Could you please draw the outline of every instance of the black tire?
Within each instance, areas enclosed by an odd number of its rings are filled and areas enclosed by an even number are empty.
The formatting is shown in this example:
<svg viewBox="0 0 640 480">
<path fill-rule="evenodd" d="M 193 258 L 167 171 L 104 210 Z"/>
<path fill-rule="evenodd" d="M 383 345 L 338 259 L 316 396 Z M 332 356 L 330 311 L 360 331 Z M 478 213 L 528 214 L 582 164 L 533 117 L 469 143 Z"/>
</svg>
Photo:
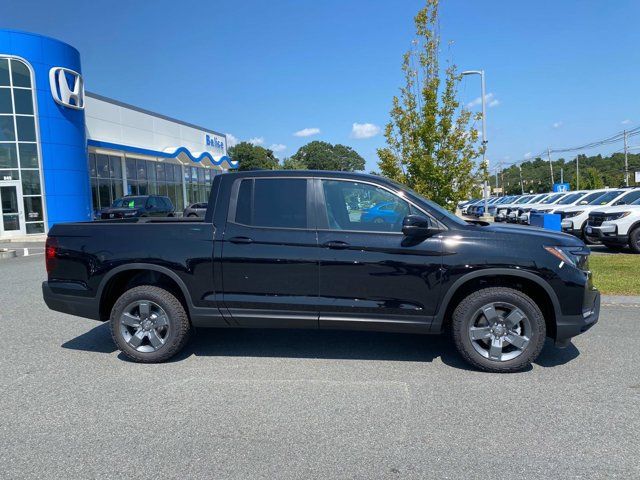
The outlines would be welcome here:
<svg viewBox="0 0 640 480">
<path fill-rule="evenodd" d="M 635 253 L 640 253 L 640 226 L 639 226 L 635 228 L 629 233 L 629 246 L 631 250 Z"/>
<path fill-rule="evenodd" d="M 499 373 L 507 373 L 520 371 L 530 366 L 540 353 L 544 345 L 546 334 L 546 327 L 544 318 L 541 311 L 531 298 L 520 291 L 504 287 L 491 287 L 474 292 L 461 301 L 456 308 L 453 314 L 451 329 L 454 342 L 458 351 L 469 364 L 483 371 Z M 485 357 L 475 349 L 469 334 L 471 323 L 475 321 L 475 315 L 478 310 L 491 303 L 508 303 L 518 308 L 524 313 L 530 322 L 531 331 L 529 341 L 520 354 L 513 359 L 501 361 Z"/>
<path fill-rule="evenodd" d="M 581 232 L 582 230 L 582 239 L 586 245 L 597 245 L 601 244 L 601 241 L 596 238 L 587 236 L 586 231 L 587 223 L 586 220 L 582 227 Z"/>
<path fill-rule="evenodd" d="M 169 291 L 155 286 L 143 285 L 132 288 L 121 295 L 112 308 L 110 319 L 110 328 L 113 339 L 117 346 L 128 358 L 141 363 L 158 363 L 166 361 L 182 350 L 188 341 L 191 330 L 190 321 L 182 303 Z M 140 352 L 129 344 L 122 335 L 120 319 L 126 307 L 134 302 L 143 300 L 150 301 L 162 308 L 168 318 L 168 334 L 163 346 L 152 352 Z"/>
<path fill-rule="evenodd" d="M 197 217 L 198 215 L 194 213 L 191 213 L 187 216 L 190 217 Z"/>
</svg>

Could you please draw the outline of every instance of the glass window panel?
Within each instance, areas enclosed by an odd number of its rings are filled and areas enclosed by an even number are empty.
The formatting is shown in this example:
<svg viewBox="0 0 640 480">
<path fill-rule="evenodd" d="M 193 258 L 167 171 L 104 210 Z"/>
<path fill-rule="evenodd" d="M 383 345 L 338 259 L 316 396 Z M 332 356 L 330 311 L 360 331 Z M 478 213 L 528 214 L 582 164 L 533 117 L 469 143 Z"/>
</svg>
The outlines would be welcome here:
<svg viewBox="0 0 640 480">
<path fill-rule="evenodd" d="M 138 182 L 138 194 L 141 195 L 148 195 L 148 184 L 145 182 Z"/>
<path fill-rule="evenodd" d="M 174 182 L 178 182 L 182 183 L 182 181 L 181 179 L 183 178 L 182 171 L 182 167 L 179 165 L 175 165 L 173 166 L 174 172 Z M 187 170 L 186 168 L 185 171 Z"/>
<path fill-rule="evenodd" d="M 126 178 L 132 180 L 136 180 L 137 177 L 136 172 L 135 160 L 130 158 L 127 158 L 125 163 L 126 169 Z"/>
<path fill-rule="evenodd" d="M 138 180 L 146 180 L 147 177 L 146 172 L 146 162 L 145 160 L 137 159 L 136 162 L 136 166 L 137 176 Z"/>
<path fill-rule="evenodd" d="M 39 170 L 22 170 L 21 173 L 22 179 L 22 183 L 23 195 L 38 195 L 41 193 L 40 189 L 40 185 Z"/>
<path fill-rule="evenodd" d="M 14 121 L 13 116 L 3 115 L 5 116 L 0 116 L 0 141 L 15 141 L 15 136 Z"/>
<path fill-rule="evenodd" d="M 159 183 L 158 186 L 158 193 L 159 195 L 168 196 L 168 188 L 166 183 Z"/>
<path fill-rule="evenodd" d="M 25 218 L 26 222 L 35 221 L 43 221 L 42 198 L 38 196 L 39 197 L 23 197 L 24 203 L 25 214 Z"/>
<path fill-rule="evenodd" d="M 251 226 L 251 210 L 252 196 L 253 180 L 247 179 L 242 181 L 238 192 L 235 222 Z"/>
<path fill-rule="evenodd" d="M 0 114 L 13 114 L 13 109 L 11 95 L 11 88 L 0 88 Z"/>
<path fill-rule="evenodd" d="M 97 174 L 98 178 L 106 178 L 104 179 L 110 178 L 109 163 L 109 156 L 101 154 L 96 154 L 96 166 Z"/>
<path fill-rule="evenodd" d="M 44 223 L 40 222 L 36 222 L 38 223 L 26 223 L 26 233 L 29 234 L 35 234 L 44 233 Z"/>
<path fill-rule="evenodd" d="M 110 166 L 111 177 L 117 179 L 122 179 L 122 168 L 121 157 L 115 156 L 109 156 L 109 160 Z"/>
<path fill-rule="evenodd" d="M 16 168 L 16 170 L 0 170 L 0 180 L 18 180 L 19 178 L 19 172 Z"/>
<path fill-rule="evenodd" d="M 39 168 L 38 154 L 37 145 L 34 143 L 19 143 L 20 168 Z"/>
<path fill-rule="evenodd" d="M 89 153 L 88 156 L 88 165 L 90 176 L 91 177 L 95 177 L 97 176 L 96 167 L 96 161 L 95 154 L 93 153 Z"/>
<path fill-rule="evenodd" d="M 93 210 L 96 211 L 100 209 L 101 207 L 99 201 L 98 188 L 97 181 L 94 177 L 93 179 L 92 177 L 91 182 L 92 200 Z"/>
<path fill-rule="evenodd" d="M 307 211 L 306 207 L 307 183 L 305 179 L 259 179 L 254 182 L 253 224 L 258 226 L 292 228 L 307 228 Z"/>
<path fill-rule="evenodd" d="M 155 182 L 151 182 L 151 180 L 148 184 L 148 190 L 149 194 L 154 195 L 156 195 L 158 192 L 157 183 Z"/>
<path fill-rule="evenodd" d="M 156 180 L 156 166 L 157 162 L 153 161 L 148 161 L 146 162 L 147 168 L 147 179 L 151 182 L 155 182 Z"/>
<path fill-rule="evenodd" d="M 33 115 L 34 113 L 32 94 L 31 90 L 14 89 L 13 94 L 14 94 L 15 110 L 15 114 L 24 114 Z"/>
<path fill-rule="evenodd" d="M 205 183 L 210 183 L 211 181 L 211 170 L 207 169 L 206 168 L 204 173 L 205 177 Z"/>
<path fill-rule="evenodd" d="M 119 180 L 113 180 L 112 183 L 112 197 L 113 201 L 124 196 L 123 191 L 123 186 L 121 181 Z"/>
<path fill-rule="evenodd" d="M 130 181 L 132 182 L 128 182 L 128 189 L 127 194 L 130 195 L 137 195 L 138 193 L 138 188 L 137 181 Z"/>
<path fill-rule="evenodd" d="M 103 208 L 110 206 L 112 203 L 111 199 L 110 182 L 109 180 L 104 180 L 100 179 L 98 182 L 98 187 L 99 201 L 102 209 Z"/>
<path fill-rule="evenodd" d="M 8 59 L 4 59 L 0 58 L 0 86 L 9 86 L 10 84 L 9 67 Z"/>
<path fill-rule="evenodd" d="M 164 164 L 160 162 L 155 162 L 156 172 L 156 177 L 158 182 L 162 182 L 166 181 L 165 164 Z"/>
<path fill-rule="evenodd" d="M 16 122 L 18 135 L 18 139 L 22 141 L 36 141 L 35 124 L 34 117 L 30 117 L 16 116 Z"/>
<path fill-rule="evenodd" d="M 18 164 L 17 155 L 15 144 L 0 144 L 0 168 L 18 168 Z"/>
<path fill-rule="evenodd" d="M 205 180 L 205 169 L 201 168 L 198 168 L 198 183 L 203 184 Z"/>
<path fill-rule="evenodd" d="M 13 85 L 15 87 L 31 87 L 31 77 L 30 72 L 27 66 L 23 62 L 16 60 L 11 60 L 11 65 Z"/>
</svg>

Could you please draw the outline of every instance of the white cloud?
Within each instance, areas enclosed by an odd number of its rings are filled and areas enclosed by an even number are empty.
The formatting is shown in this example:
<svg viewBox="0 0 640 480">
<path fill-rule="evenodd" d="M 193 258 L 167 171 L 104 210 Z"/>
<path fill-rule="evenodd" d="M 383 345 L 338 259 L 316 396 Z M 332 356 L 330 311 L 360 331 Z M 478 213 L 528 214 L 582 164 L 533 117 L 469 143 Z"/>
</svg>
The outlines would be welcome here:
<svg viewBox="0 0 640 480">
<path fill-rule="evenodd" d="M 352 128 L 351 137 L 357 139 L 365 139 L 373 137 L 379 134 L 381 130 L 379 126 L 371 123 L 358 123 L 356 122 L 352 124 Z"/>
<path fill-rule="evenodd" d="M 497 99 L 493 93 L 489 93 L 485 95 L 485 101 L 488 107 L 494 107 L 500 105 L 501 102 Z M 468 109 L 481 105 L 482 101 L 482 97 L 478 97 L 466 105 Z"/>
<path fill-rule="evenodd" d="M 621 122 L 622 125 L 627 125 L 632 123 L 630 119 L 626 119 Z"/>
<path fill-rule="evenodd" d="M 560 121 L 553 123 L 552 126 L 554 129 L 560 128 L 563 124 L 563 122 L 561 121 Z"/>
<path fill-rule="evenodd" d="M 319 128 L 318 128 L 312 127 L 314 128 L 305 128 L 294 133 L 293 135 L 299 137 L 307 137 L 319 134 L 321 132 Z"/>
<path fill-rule="evenodd" d="M 233 135 L 234 134 L 229 133 L 225 133 L 227 141 L 227 148 L 233 147 L 234 146 L 238 144 L 239 142 L 238 138 Z"/>
<path fill-rule="evenodd" d="M 258 145 L 262 145 L 264 142 L 264 137 L 256 137 L 249 139 L 248 142 L 256 146 Z"/>
<path fill-rule="evenodd" d="M 271 150 L 276 153 L 286 150 L 287 146 L 283 144 L 273 144 L 268 148 Z"/>
<path fill-rule="evenodd" d="M 529 159 L 527 158 L 531 158 L 532 154 L 533 156 L 532 152 L 528 152 L 524 154 L 524 158 Z"/>
</svg>

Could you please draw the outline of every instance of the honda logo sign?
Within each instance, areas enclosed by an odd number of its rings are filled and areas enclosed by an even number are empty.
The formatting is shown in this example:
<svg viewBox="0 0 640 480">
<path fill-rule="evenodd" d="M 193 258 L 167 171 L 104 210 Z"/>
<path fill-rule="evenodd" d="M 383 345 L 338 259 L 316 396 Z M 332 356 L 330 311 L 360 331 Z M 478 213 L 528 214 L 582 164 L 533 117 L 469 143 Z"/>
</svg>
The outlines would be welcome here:
<svg viewBox="0 0 640 480">
<path fill-rule="evenodd" d="M 49 75 L 50 84 L 52 96 L 56 103 L 66 107 L 79 110 L 84 108 L 84 89 L 83 80 L 80 74 L 72 70 L 61 67 L 55 67 L 50 70 Z"/>
</svg>

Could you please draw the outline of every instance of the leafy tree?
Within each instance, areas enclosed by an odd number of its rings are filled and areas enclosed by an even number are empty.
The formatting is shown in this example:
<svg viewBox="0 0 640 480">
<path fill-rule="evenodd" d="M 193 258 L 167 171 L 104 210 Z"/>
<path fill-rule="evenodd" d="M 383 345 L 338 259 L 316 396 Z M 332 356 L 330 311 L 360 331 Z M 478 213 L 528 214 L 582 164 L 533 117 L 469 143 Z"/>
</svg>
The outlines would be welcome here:
<svg viewBox="0 0 640 480">
<path fill-rule="evenodd" d="M 605 185 L 600 174 L 597 169 L 590 167 L 580 174 L 581 178 L 580 187 L 583 189 L 597 189 L 604 188 Z"/>
<path fill-rule="evenodd" d="M 263 147 L 254 145 L 248 142 L 241 142 L 236 145 L 228 149 L 228 155 L 235 161 L 239 161 L 239 170 L 270 169 L 279 169 L 279 160 L 275 157 L 274 152 Z"/>
<path fill-rule="evenodd" d="M 405 80 L 399 96 L 394 96 L 390 121 L 385 130 L 387 146 L 378 150 L 379 161 L 378 165 L 383 175 L 407 185 L 423 195 L 453 210 L 458 201 L 468 197 L 476 181 L 472 174 L 473 160 L 481 152 L 476 147 L 479 133 L 471 124 L 472 120 L 480 120 L 480 115 L 472 116 L 471 112 L 461 107 L 457 99 L 457 87 L 461 79 L 455 65 L 449 65 L 442 76 L 439 66 L 438 0 L 427 0 L 424 8 L 419 11 L 414 20 L 418 39 L 413 42 L 414 47 L 404 54 L 402 68 Z M 486 177 L 486 167 L 483 172 Z"/>
<path fill-rule="evenodd" d="M 283 167 L 282 168 L 286 170 L 302 170 L 307 169 L 307 165 L 300 160 L 299 159 L 295 159 L 291 157 L 286 157 L 288 158 L 284 158 L 282 163 Z"/>
<path fill-rule="evenodd" d="M 284 163 L 284 168 L 300 169 L 350 171 L 363 170 L 365 166 L 365 160 L 354 150 L 350 147 L 339 144 L 333 145 L 327 142 L 321 141 L 313 141 L 301 147 L 292 157 L 291 157 Z"/>
</svg>

